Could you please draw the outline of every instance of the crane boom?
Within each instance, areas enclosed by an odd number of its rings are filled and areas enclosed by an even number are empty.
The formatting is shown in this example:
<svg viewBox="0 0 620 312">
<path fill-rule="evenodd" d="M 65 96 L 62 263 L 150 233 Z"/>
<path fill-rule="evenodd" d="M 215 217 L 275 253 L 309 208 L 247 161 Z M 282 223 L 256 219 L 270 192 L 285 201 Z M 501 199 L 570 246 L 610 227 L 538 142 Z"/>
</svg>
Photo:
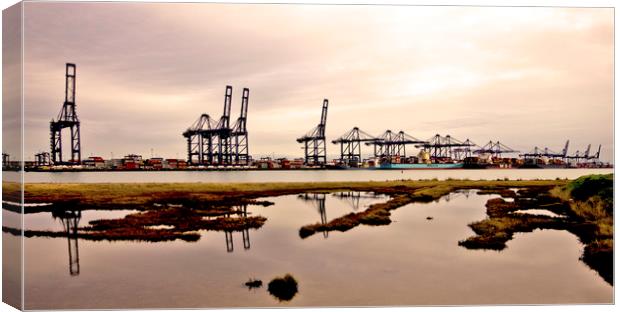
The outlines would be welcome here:
<svg viewBox="0 0 620 312">
<path fill-rule="evenodd" d="M 323 104 L 321 117 L 320 126 L 324 127 L 322 128 L 324 129 L 326 125 L 327 116 L 328 106 L 328 99 L 324 99 Z"/>
</svg>

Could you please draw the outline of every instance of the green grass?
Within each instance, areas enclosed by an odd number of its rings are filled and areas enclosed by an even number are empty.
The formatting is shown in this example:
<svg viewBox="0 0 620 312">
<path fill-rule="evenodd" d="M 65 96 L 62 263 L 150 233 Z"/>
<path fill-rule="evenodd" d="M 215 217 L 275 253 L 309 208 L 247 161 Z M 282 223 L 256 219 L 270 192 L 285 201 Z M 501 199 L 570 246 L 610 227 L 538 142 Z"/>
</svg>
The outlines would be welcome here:
<svg viewBox="0 0 620 312">
<path fill-rule="evenodd" d="M 155 199 L 164 198 L 173 198 L 181 196 L 192 196 L 203 200 L 220 199 L 224 196 L 274 194 L 284 193 L 289 194 L 314 191 L 365 190 L 377 190 L 386 189 L 395 191 L 399 188 L 405 191 L 412 189 L 427 188 L 429 195 L 433 196 L 433 192 L 445 193 L 445 189 L 472 188 L 518 187 L 541 185 L 562 185 L 567 182 L 553 180 L 509 181 L 480 181 L 458 180 L 443 181 L 427 180 L 400 180 L 402 181 L 362 182 L 318 182 L 296 183 L 62 183 L 31 183 L 25 184 L 24 193 L 27 202 L 65 202 L 73 200 L 85 201 L 89 203 L 110 203 L 129 204 L 146 203 Z M 7 182 L 3 182 L 3 191 L 19 190 L 19 184 Z"/>
<path fill-rule="evenodd" d="M 516 232 L 530 232 L 536 229 L 553 229 L 566 230 L 577 235 L 582 243 L 586 244 L 582 258 L 584 262 L 594 269 L 609 283 L 613 284 L 613 175 L 594 175 L 582 177 L 564 184 L 553 187 L 545 186 L 537 186 L 520 189 L 517 193 L 514 202 L 507 202 L 500 198 L 489 199 L 486 205 L 489 218 L 469 224 L 476 235 L 459 242 L 459 245 L 473 249 L 488 249 L 501 250 L 506 247 L 506 242 L 511 239 Z M 510 212 L 525 209 L 546 209 L 566 217 L 565 218 L 525 215 L 515 215 Z"/>
</svg>

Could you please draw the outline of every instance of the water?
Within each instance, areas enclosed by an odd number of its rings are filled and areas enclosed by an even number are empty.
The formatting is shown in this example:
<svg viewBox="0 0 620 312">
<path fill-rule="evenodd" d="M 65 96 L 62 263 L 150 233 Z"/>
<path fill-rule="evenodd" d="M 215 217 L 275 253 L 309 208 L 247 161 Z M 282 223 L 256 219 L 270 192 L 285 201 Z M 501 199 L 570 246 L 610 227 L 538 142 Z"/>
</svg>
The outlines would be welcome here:
<svg viewBox="0 0 620 312">
<path fill-rule="evenodd" d="M 589 174 L 600 174 L 613 173 L 613 169 L 488 169 L 474 170 L 466 169 L 444 170 L 301 170 L 239 171 L 180 171 L 158 172 L 141 171 L 125 172 L 29 172 L 25 173 L 25 182 L 70 183 L 141 182 L 216 182 L 222 183 L 245 182 L 254 182 L 258 183 L 271 182 L 305 182 L 328 181 L 378 181 L 408 179 L 435 179 L 444 180 L 449 178 L 456 179 L 484 179 L 491 180 L 508 178 L 509 179 L 548 179 L 565 178 L 572 179 Z M 15 181 L 18 177 L 18 173 L 10 172 L 4 172 L 5 180 Z"/>
<path fill-rule="evenodd" d="M 466 224 L 486 218 L 484 203 L 495 195 L 476 195 L 474 190 L 452 194 L 436 202 L 425 204 L 411 204 L 393 211 L 391 226 L 360 226 L 346 232 L 318 233 L 305 239 L 298 236 L 300 226 L 328 220 L 384 200 L 365 193 L 358 203 L 352 197 L 329 195 L 311 195 L 306 198 L 295 195 L 267 198 L 276 204 L 268 207 L 249 206 L 249 213 L 268 217 L 264 227 L 249 232 L 249 245 L 244 248 L 241 232 L 232 233 L 232 246 L 226 243 L 226 233 L 203 230 L 201 239 L 196 242 L 175 241 L 158 243 L 73 241 L 66 238 L 25 238 L 25 300 L 27 309 L 144 308 L 164 308 L 328 306 L 403 305 L 609 303 L 613 301 L 613 288 L 578 259 L 583 247 L 576 237 L 565 231 L 545 230 L 516 235 L 503 252 L 466 249 L 457 245 L 458 241 L 474 234 Z M 272 278 L 291 273 L 299 283 L 299 292 L 290 302 L 279 302 L 266 291 L 267 284 Z M 58 226 L 49 213 L 25 216 L 25 226 L 52 227 Z M 249 291 L 243 284 L 251 278 L 262 279 L 263 287 Z M 4 233 L 3 239 L 18 240 L 13 236 Z M 69 255 L 71 245 L 76 249 Z"/>
</svg>

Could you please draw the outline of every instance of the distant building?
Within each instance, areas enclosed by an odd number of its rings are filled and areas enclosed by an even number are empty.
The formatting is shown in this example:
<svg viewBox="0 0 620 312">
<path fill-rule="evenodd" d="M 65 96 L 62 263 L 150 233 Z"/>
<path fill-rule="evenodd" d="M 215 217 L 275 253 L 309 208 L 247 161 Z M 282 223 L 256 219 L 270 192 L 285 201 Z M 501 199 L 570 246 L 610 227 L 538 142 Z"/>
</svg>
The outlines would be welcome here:
<svg viewBox="0 0 620 312">
<path fill-rule="evenodd" d="M 123 159 L 109 159 L 111 160 L 105 160 L 104 162 L 106 170 L 107 169 L 123 169 Z"/>
<path fill-rule="evenodd" d="M 296 158 L 290 162 L 290 169 L 299 169 L 303 167 L 304 165 L 304 159 L 302 158 Z"/>
<path fill-rule="evenodd" d="M 101 157 L 95 156 L 93 157 L 88 157 L 88 159 L 84 160 L 83 163 L 84 167 L 90 169 L 102 169 L 106 168 L 106 161 Z"/>
<path fill-rule="evenodd" d="M 255 161 L 254 164 L 257 168 L 262 169 L 273 169 L 280 168 L 280 164 L 269 157 L 264 157 L 259 160 Z"/>
<path fill-rule="evenodd" d="M 133 170 L 140 169 L 143 167 L 144 163 L 143 159 L 141 155 L 132 154 L 128 154 L 130 155 L 127 155 L 123 158 L 122 169 L 129 170 Z"/>
<path fill-rule="evenodd" d="M 163 166 L 164 169 L 178 169 L 178 159 L 165 159 Z"/>
<path fill-rule="evenodd" d="M 150 169 L 156 170 L 160 170 L 164 168 L 164 159 L 162 158 L 151 158 L 146 161 L 148 167 L 150 167 Z"/>
</svg>

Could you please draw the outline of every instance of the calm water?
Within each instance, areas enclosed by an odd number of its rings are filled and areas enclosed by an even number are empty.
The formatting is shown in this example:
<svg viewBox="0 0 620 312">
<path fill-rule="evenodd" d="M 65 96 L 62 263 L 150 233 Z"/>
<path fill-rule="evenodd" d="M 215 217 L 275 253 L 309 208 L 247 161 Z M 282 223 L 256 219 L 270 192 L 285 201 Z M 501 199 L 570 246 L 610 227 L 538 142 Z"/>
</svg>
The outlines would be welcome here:
<svg viewBox="0 0 620 312">
<path fill-rule="evenodd" d="M 454 170 L 316 170 L 240 171 L 206 171 L 141 172 L 59 172 L 55 173 L 43 172 L 26 172 L 25 182 L 91 183 L 102 182 L 302 182 L 325 181 L 377 181 L 407 179 L 431 179 L 436 178 L 442 180 L 450 178 L 457 179 L 535 179 L 576 178 L 583 175 L 594 174 L 612 173 L 614 169 L 494 169 L 472 170 L 458 169 Z M 3 172 L 5 181 L 18 179 L 18 175 L 13 172 Z"/>
<path fill-rule="evenodd" d="M 27 309 L 74 308 L 182 308 L 215 307 L 410 305 L 571 303 L 610 303 L 613 299 L 613 288 L 578 259 L 583 247 L 569 232 L 548 230 L 516 235 L 503 252 L 464 249 L 456 244 L 474 233 L 466 225 L 486 217 L 484 203 L 494 195 L 476 195 L 474 191 L 454 194 L 429 204 L 411 204 L 392 212 L 393 223 L 388 226 L 361 226 L 345 232 L 318 233 L 305 239 L 299 238 L 298 231 L 301 226 L 334 218 L 384 200 L 365 193 L 358 201 L 333 195 L 300 197 L 296 195 L 268 198 L 276 204 L 268 207 L 249 207 L 249 213 L 266 216 L 268 220 L 262 228 L 249 231 L 249 244 L 244 245 L 240 231 L 233 233 L 233 245 L 226 244 L 226 233 L 205 231 L 198 242 L 179 241 L 158 243 L 70 241 L 66 238 L 25 238 L 25 300 Z M 267 292 L 266 285 L 271 278 L 291 273 L 299 283 L 299 292 L 290 302 L 279 302 Z M 25 216 L 25 227 L 62 229 L 62 225 L 48 213 Z M 262 279 L 264 285 L 261 289 L 249 290 L 242 284 L 250 278 Z M 85 225 L 85 220 L 103 216 L 98 211 L 94 216 L 85 211 L 79 225 Z M 128 212 L 115 212 L 108 215 L 116 217 Z M 4 239 L 16 240 L 12 235 L 4 234 Z M 71 255 L 73 263 L 70 267 L 70 246 L 74 246 Z"/>
</svg>

